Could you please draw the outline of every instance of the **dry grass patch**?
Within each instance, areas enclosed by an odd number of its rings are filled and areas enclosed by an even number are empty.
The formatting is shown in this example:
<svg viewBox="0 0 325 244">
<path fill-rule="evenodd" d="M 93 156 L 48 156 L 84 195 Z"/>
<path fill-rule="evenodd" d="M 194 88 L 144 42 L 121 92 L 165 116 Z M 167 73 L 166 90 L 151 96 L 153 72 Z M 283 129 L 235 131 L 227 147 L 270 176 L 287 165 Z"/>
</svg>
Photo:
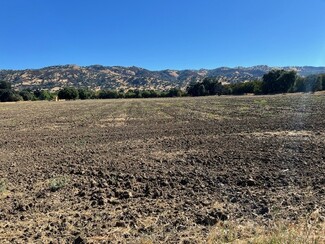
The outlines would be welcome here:
<svg viewBox="0 0 325 244">
<path fill-rule="evenodd" d="M 284 243 L 291 244 L 320 244 L 325 243 L 325 222 L 321 221 L 320 218 L 314 219 L 315 216 L 310 215 L 306 220 L 295 223 L 284 221 L 280 221 L 272 223 L 268 226 L 263 226 L 250 222 L 239 224 L 231 222 L 225 222 L 217 224 L 211 231 L 206 243 L 234 243 L 275 244 L 280 244 Z"/>
</svg>

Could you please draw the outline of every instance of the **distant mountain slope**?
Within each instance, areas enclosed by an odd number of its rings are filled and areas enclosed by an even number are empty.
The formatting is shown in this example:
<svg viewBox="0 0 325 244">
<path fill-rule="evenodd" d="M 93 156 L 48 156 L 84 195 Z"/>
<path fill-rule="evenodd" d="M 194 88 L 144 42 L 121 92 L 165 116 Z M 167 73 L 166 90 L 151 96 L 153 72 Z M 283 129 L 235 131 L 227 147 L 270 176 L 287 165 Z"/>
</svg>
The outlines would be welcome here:
<svg viewBox="0 0 325 244">
<path fill-rule="evenodd" d="M 240 67 L 232 68 L 222 67 L 210 70 L 206 69 L 196 70 L 174 70 L 152 71 L 137 67 L 124 67 L 116 66 L 108 67 L 99 65 L 95 65 L 82 67 L 74 65 L 63 65 L 59 66 L 51 66 L 40 69 L 16 70 L 0 70 L 0 80 L 8 81 L 13 83 L 15 87 L 20 88 L 58 89 L 65 86 L 77 86 L 88 87 L 96 89 L 108 88 L 113 89 L 125 89 L 134 88 L 157 89 L 161 90 L 176 87 L 184 88 L 192 81 L 197 81 L 205 77 L 219 77 L 220 81 L 233 83 L 260 78 L 266 73 L 272 69 L 272 67 L 266 66 Z M 303 76 L 314 74 L 325 73 L 325 67 L 313 67 L 305 66 L 303 67 L 282 67 L 285 69 L 293 69 Z"/>
</svg>

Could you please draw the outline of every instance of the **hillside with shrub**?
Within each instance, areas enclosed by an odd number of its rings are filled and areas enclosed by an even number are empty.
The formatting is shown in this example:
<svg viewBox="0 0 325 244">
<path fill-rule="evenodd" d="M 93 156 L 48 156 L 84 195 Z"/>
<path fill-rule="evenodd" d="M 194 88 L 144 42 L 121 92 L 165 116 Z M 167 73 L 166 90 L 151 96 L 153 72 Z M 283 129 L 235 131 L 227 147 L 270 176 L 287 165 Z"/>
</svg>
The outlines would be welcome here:
<svg viewBox="0 0 325 244">
<path fill-rule="evenodd" d="M 174 87 L 185 89 L 189 84 L 200 81 L 207 77 L 210 78 L 216 78 L 223 84 L 234 84 L 259 79 L 265 74 L 271 71 L 273 67 L 266 66 L 240 67 L 230 68 L 226 67 L 222 67 L 214 69 L 186 70 L 172 70 L 152 71 L 137 67 L 106 66 L 96 65 L 88 66 L 64 65 L 54 66 L 38 69 L 16 70 L 0 70 L 0 80 L 11 82 L 13 87 L 20 90 L 25 89 L 34 89 L 57 91 L 63 87 L 72 86 L 77 88 L 81 87 L 85 87 L 96 90 L 107 89 L 117 90 L 122 89 L 127 90 L 131 89 L 148 90 L 167 90 Z M 311 75 L 317 75 L 325 72 L 325 67 L 311 67 L 306 66 L 302 67 L 286 67 L 280 68 L 286 70 L 293 70 L 299 75 L 305 77 Z"/>
<path fill-rule="evenodd" d="M 79 99 L 83 100 L 88 99 L 107 99 L 130 98 L 146 98 L 169 97 L 194 96 L 233 95 L 243 95 L 248 94 L 263 95 L 284 93 L 307 92 L 325 91 L 325 74 L 313 75 L 305 77 L 299 76 L 295 70 L 274 69 L 267 73 L 260 79 L 231 84 L 223 84 L 218 77 L 204 78 L 200 81 L 192 82 L 184 89 L 173 87 L 164 90 L 146 89 L 103 89 L 97 90 L 86 87 L 82 87 L 66 86 L 55 92 L 51 92 L 45 89 L 25 89 L 19 90 L 14 88 L 10 82 L 4 81 L 0 81 L 0 102 L 20 101 L 50 100 L 57 99 L 74 100 Z"/>
</svg>

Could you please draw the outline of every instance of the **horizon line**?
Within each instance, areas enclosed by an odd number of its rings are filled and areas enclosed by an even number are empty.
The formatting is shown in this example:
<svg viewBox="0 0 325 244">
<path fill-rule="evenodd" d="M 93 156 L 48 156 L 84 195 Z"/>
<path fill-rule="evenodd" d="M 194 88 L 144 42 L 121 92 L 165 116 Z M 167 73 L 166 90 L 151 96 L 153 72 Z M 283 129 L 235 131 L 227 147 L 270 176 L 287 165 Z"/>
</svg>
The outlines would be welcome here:
<svg viewBox="0 0 325 244">
<path fill-rule="evenodd" d="M 139 66 L 133 65 L 129 66 L 125 65 L 104 65 L 100 64 L 82 65 L 74 64 L 70 63 L 72 64 L 64 64 L 48 65 L 36 68 L 21 68 L 17 69 L 11 68 L 0 68 L 0 71 L 22 71 L 33 70 L 37 70 L 55 67 L 59 67 L 76 66 L 81 68 L 85 68 L 94 66 L 98 66 L 108 68 L 114 67 L 127 68 L 134 68 L 132 67 L 143 69 L 150 71 L 155 72 L 170 70 L 179 71 L 192 70 L 196 71 L 203 70 L 211 70 L 223 68 L 233 69 L 240 68 L 251 68 L 258 67 L 279 68 L 291 68 L 304 67 L 321 68 L 325 68 L 325 66 L 302 65 L 294 65 L 276 66 L 263 64 L 257 65 L 245 66 L 241 65 L 235 66 L 218 66 L 214 68 L 197 68 L 175 69 L 171 68 L 161 69 L 152 69 L 146 68 Z"/>
</svg>

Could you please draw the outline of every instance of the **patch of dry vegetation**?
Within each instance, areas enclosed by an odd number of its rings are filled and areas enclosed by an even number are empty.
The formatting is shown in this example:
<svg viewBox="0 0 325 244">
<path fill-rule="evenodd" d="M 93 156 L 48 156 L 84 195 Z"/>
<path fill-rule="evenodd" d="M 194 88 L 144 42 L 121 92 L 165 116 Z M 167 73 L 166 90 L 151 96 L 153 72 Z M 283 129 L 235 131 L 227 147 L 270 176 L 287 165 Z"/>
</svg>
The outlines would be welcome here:
<svg viewBox="0 0 325 244">
<path fill-rule="evenodd" d="M 315 211 L 307 217 L 295 223 L 288 221 L 280 220 L 272 222 L 267 226 L 262 226 L 252 222 L 239 223 L 231 222 L 221 222 L 217 224 L 211 232 L 207 240 L 208 243 L 240 243 L 269 244 L 280 244 L 284 243 L 291 244 L 318 244 L 325 243 L 325 222 L 318 213 L 318 211 Z"/>
</svg>

